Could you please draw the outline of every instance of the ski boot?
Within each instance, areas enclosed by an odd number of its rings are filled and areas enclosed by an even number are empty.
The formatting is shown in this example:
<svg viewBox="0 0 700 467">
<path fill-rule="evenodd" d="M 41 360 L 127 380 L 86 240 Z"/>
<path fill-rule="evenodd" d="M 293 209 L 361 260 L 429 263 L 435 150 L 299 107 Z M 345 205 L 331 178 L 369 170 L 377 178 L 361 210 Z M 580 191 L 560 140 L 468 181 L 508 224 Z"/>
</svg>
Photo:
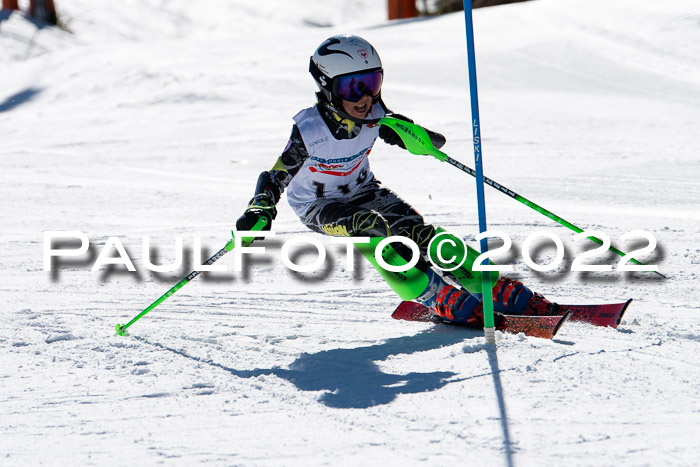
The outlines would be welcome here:
<svg viewBox="0 0 700 467">
<path fill-rule="evenodd" d="M 448 322 L 464 324 L 469 327 L 480 328 L 484 326 L 483 305 L 480 297 L 467 291 L 448 284 L 436 273 L 431 270 L 429 271 L 430 281 L 428 286 L 424 292 L 417 300 L 432 310 L 435 315 Z M 494 320 L 497 328 L 505 320 L 502 314 L 494 311 Z"/>
<path fill-rule="evenodd" d="M 494 309 L 504 314 L 536 316 L 550 316 L 559 314 L 559 305 L 550 301 L 540 294 L 532 291 L 520 282 L 503 277 L 497 281 L 493 288 L 493 297 Z"/>
</svg>

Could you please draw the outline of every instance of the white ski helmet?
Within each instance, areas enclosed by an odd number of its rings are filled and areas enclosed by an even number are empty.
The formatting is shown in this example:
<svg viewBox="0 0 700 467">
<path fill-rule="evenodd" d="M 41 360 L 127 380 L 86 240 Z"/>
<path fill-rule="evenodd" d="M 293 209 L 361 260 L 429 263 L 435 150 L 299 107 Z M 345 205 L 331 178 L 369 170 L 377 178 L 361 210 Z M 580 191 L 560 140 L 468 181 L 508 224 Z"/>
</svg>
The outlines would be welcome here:
<svg viewBox="0 0 700 467">
<path fill-rule="evenodd" d="M 374 103 L 379 102 L 383 75 L 382 64 L 378 53 L 370 43 L 360 37 L 352 35 L 338 35 L 329 38 L 318 47 L 310 60 L 309 70 L 320 90 L 320 96 L 329 104 L 336 109 L 342 109 L 342 100 L 356 101 L 366 94 L 371 94 Z"/>
</svg>

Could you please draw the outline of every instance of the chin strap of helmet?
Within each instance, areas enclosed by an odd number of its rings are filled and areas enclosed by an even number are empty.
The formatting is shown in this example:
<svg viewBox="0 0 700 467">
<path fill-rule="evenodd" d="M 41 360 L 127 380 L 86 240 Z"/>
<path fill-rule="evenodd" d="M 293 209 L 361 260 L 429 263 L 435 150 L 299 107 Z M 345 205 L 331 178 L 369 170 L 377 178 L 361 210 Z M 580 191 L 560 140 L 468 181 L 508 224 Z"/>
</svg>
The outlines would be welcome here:
<svg viewBox="0 0 700 467">
<path fill-rule="evenodd" d="M 331 112 L 335 114 L 344 120 L 348 120 L 358 124 L 377 124 L 381 118 L 365 119 L 359 119 L 350 115 L 342 109 L 342 106 L 336 106 L 329 102 L 321 92 L 316 93 L 318 103 Z M 373 105 L 380 104 L 387 114 L 388 110 L 382 99 L 381 100 L 381 94 L 373 100 Z"/>
</svg>

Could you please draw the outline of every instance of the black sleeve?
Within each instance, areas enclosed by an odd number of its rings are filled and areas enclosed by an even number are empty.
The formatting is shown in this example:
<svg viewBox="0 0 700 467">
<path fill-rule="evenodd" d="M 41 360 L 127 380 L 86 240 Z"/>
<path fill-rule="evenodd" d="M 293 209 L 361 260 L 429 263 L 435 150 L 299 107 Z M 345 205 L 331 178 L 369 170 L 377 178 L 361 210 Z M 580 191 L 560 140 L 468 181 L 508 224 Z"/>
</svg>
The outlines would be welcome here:
<svg viewBox="0 0 700 467">
<path fill-rule="evenodd" d="M 280 181 L 283 181 L 283 187 L 286 188 L 291 180 L 299 171 L 305 162 L 309 157 L 309 155 L 299 129 L 296 123 L 293 127 L 287 146 L 280 157 L 272 172 L 280 172 L 278 174 Z M 279 167 L 281 161 L 282 167 Z"/>
<path fill-rule="evenodd" d="M 264 187 L 258 187 L 255 194 L 266 193 L 272 198 L 274 205 L 278 202 L 281 195 L 294 177 L 299 171 L 309 156 L 297 125 L 295 124 L 293 128 L 288 142 L 280 157 L 279 157 L 270 171 Z"/>
</svg>

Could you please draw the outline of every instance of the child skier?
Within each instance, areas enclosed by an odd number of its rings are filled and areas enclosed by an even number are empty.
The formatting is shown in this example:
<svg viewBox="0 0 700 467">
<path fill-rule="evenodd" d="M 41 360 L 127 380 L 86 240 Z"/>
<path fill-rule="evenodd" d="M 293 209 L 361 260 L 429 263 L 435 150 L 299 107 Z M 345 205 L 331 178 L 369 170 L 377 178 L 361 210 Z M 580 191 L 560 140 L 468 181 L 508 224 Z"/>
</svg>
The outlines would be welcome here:
<svg viewBox="0 0 700 467">
<path fill-rule="evenodd" d="M 309 70 L 319 88 L 316 105 L 297 113 L 287 146 L 271 169 L 260 174 L 254 196 L 236 224 L 237 230 L 249 230 L 263 216 L 268 217 L 267 230 L 277 213 L 275 207 L 286 188 L 289 204 L 305 226 L 325 235 L 370 237 L 370 244 L 357 244 L 358 248 L 377 269 L 403 300 L 415 300 L 431 308 L 435 314 L 447 320 L 475 327 L 483 327 L 483 309 L 478 287 L 470 287 L 475 276 L 467 266 L 457 270 L 449 280 L 455 279 L 470 290 L 450 284 L 426 262 L 430 240 L 439 234 L 460 241 L 443 230 L 425 223 L 423 217 L 410 205 L 379 182 L 370 171 L 368 156 L 378 136 L 387 143 L 405 148 L 399 136 L 392 129 L 376 124 L 385 115 L 409 121 L 406 117 L 390 112 L 381 99 L 383 68 L 378 54 L 371 44 L 358 36 L 340 35 L 329 38 L 318 47 L 311 58 Z M 493 287 L 494 312 L 497 325 L 502 321 L 502 314 L 555 315 L 557 306 L 518 282 L 501 277 Z M 393 235 L 408 237 L 418 246 L 422 256 L 415 267 L 401 274 L 389 272 L 377 265 L 374 248 L 380 240 Z M 401 265 L 407 264 L 411 252 L 400 244 L 383 248 L 382 257 L 388 264 Z M 428 130 L 432 143 L 438 148 L 445 144 L 446 137 Z"/>
</svg>

